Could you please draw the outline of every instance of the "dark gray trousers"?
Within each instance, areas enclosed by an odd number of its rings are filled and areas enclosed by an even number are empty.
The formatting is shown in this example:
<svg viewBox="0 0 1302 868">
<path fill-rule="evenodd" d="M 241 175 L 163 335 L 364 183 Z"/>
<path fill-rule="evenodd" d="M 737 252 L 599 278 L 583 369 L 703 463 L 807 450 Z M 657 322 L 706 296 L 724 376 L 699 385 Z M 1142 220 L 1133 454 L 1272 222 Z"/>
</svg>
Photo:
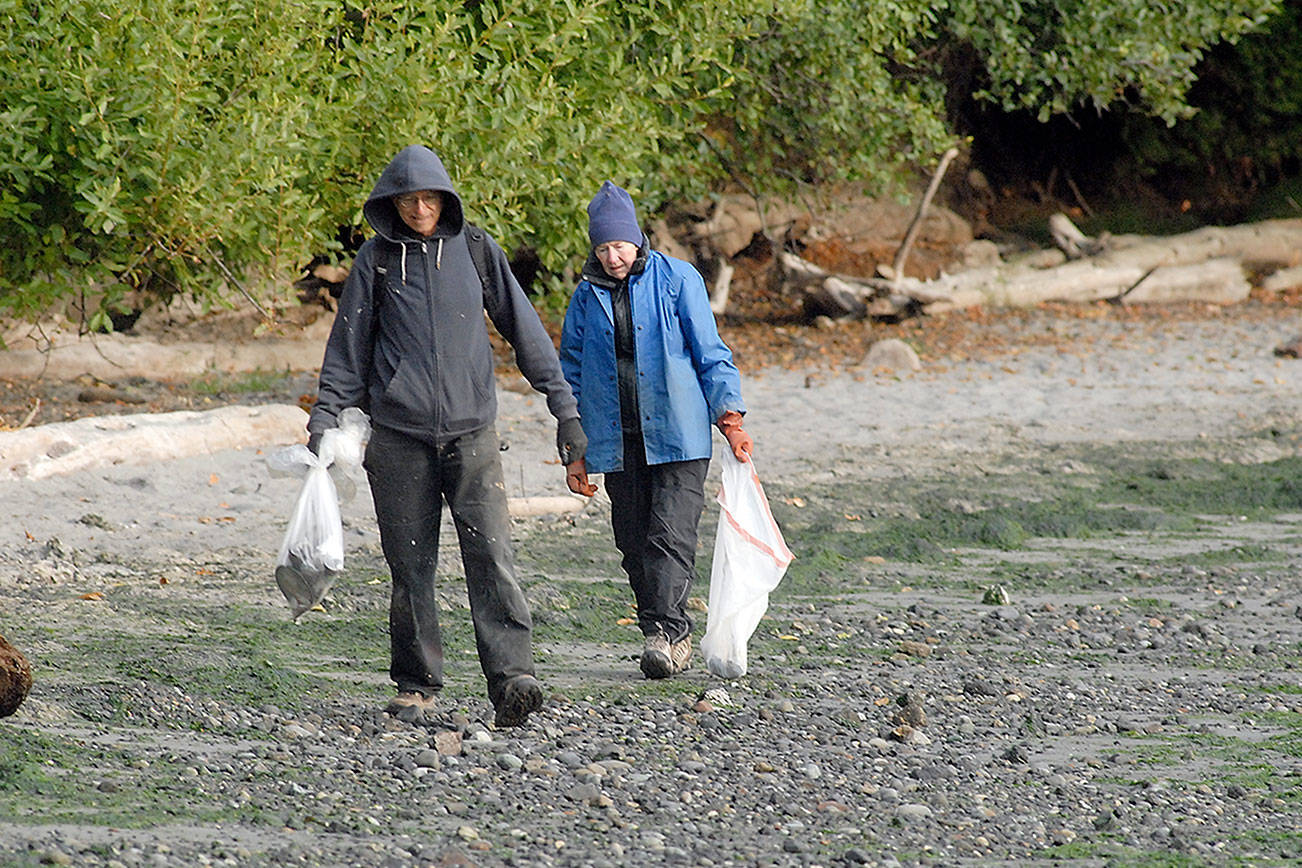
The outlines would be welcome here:
<svg viewBox="0 0 1302 868">
<path fill-rule="evenodd" d="M 385 557 L 392 575 L 390 608 L 391 676 L 400 691 L 417 690 L 430 695 L 443 687 L 443 651 L 435 590 L 442 503 L 448 503 L 458 536 L 478 653 L 492 703 L 499 704 L 505 682 L 514 676 L 534 673 L 531 649 L 531 614 L 515 575 L 506 495 L 495 430 L 492 426 L 437 447 L 390 429 L 376 426 L 364 457 Z"/>
<path fill-rule="evenodd" d="M 704 484 L 710 460 L 703 459 L 647 465 L 641 437 L 624 441 L 624 470 L 605 473 L 604 480 L 612 505 L 612 526 L 616 545 L 637 604 L 639 624 L 644 636 L 663 630 L 673 643 L 690 634 L 693 624 L 685 606 L 694 576 L 699 521 L 704 507 Z"/>
</svg>

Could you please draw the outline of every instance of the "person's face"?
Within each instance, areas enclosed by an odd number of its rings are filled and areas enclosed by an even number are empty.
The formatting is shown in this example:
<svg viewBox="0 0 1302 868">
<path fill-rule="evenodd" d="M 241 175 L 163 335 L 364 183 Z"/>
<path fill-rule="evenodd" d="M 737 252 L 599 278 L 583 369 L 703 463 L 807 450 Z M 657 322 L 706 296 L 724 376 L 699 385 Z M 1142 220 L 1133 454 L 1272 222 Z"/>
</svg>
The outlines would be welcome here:
<svg viewBox="0 0 1302 868">
<path fill-rule="evenodd" d="M 405 224 L 421 237 L 428 237 L 433 235 L 439 220 L 442 208 L 442 196 L 438 191 L 426 190 L 393 197 L 393 201 L 398 212 Z"/>
<path fill-rule="evenodd" d="M 625 279 L 637 257 L 638 246 L 627 241 L 612 241 L 601 244 L 594 248 L 594 252 L 607 274 L 618 280 Z"/>
</svg>

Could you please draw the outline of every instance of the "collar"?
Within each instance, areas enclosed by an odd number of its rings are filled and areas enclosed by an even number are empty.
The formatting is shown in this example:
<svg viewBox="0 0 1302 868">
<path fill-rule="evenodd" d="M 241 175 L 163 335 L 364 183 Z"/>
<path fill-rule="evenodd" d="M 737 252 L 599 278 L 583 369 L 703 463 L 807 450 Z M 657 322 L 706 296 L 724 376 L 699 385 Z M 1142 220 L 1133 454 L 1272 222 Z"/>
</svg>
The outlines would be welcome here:
<svg viewBox="0 0 1302 868">
<path fill-rule="evenodd" d="M 618 288 L 621 283 L 627 281 L 629 277 L 641 273 L 645 270 L 650 250 L 649 241 L 644 232 L 642 239 L 642 243 L 638 250 L 638 254 L 632 265 L 628 276 L 621 281 L 608 275 L 594 253 L 590 251 L 581 272 L 581 278 L 596 286 L 612 291 Z"/>
</svg>

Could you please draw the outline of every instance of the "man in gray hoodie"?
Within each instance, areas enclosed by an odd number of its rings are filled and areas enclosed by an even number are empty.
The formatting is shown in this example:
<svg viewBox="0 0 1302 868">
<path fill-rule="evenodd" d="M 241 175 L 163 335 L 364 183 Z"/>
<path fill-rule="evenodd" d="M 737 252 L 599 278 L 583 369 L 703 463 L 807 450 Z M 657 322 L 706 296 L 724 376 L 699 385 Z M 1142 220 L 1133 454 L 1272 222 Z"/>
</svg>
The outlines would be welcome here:
<svg viewBox="0 0 1302 868">
<path fill-rule="evenodd" d="M 426 147 L 412 144 L 398 153 L 381 175 L 362 211 L 376 235 L 361 246 L 345 284 L 321 369 L 318 397 L 308 421 L 309 445 L 314 447 L 345 407 L 358 407 L 371 415 L 372 435 L 364 457 L 383 548 L 392 578 L 390 606 L 391 676 L 399 691 L 386 710 L 403 719 L 416 720 L 432 707 L 443 684 L 443 657 L 435 584 L 442 502 L 447 502 L 458 534 L 478 652 L 498 726 L 518 726 L 543 704 L 542 687 L 534 676 L 531 646 L 531 616 L 514 570 L 506 496 L 495 428 L 496 402 L 493 355 L 483 312 L 514 349 L 518 367 L 534 388 L 546 396 L 549 411 L 558 421 L 557 446 L 565 466 L 583 460 L 586 444 L 573 395 L 562 374 L 553 343 L 511 271 L 502 249 L 478 230 L 466 228 L 461 201 L 439 157 Z"/>
</svg>

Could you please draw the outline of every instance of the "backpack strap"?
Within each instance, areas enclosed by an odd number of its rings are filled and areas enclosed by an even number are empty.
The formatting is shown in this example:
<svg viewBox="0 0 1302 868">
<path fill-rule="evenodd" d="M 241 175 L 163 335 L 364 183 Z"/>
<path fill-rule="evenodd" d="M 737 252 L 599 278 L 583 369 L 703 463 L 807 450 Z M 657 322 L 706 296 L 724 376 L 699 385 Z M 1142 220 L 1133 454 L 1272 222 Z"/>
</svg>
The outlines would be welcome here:
<svg viewBox="0 0 1302 868">
<path fill-rule="evenodd" d="M 489 262 L 490 251 L 487 234 L 480 228 L 474 224 L 467 222 L 463 226 L 470 254 L 480 280 L 484 294 L 488 291 L 486 274 L 490 273 Z"/>
<path fill-rule="evenodd" d="M 384 287 L 386 283 L 385 279 L 390 269 L 401 269 L 400 252 L 394 249 L 394 245 L 387 243 L 383 243 L 379 245 L 382 251 L 382 255 L 375 257 L 372 290 L 372 299 L 374 308 L 378 310 L 385 296 Z"/>
</svg>

